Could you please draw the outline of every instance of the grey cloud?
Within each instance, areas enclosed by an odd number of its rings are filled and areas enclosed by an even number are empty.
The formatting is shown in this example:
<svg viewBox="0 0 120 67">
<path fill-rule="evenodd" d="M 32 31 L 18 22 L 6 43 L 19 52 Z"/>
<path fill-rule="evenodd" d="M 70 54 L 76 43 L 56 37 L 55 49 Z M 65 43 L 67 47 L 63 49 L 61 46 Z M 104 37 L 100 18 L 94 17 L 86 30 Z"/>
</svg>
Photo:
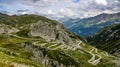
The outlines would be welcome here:
<svg viewBox="0 0 120 67">
<path fill-rule="evenodd" d="M 28 12 L 30 10 L 17 10 L 17 12 Z"/>
<path fill-rule="evenodd" d="M 37 2 L 41 0 L 32 0 L 32 2 L 36 3 Z"/>
<path fill-rule="evenodd" d="M 3 11 L 1 10 L 0 12 L 5 14 L 9 14 L 9 12 L 7 11 Z"/>
</svg>

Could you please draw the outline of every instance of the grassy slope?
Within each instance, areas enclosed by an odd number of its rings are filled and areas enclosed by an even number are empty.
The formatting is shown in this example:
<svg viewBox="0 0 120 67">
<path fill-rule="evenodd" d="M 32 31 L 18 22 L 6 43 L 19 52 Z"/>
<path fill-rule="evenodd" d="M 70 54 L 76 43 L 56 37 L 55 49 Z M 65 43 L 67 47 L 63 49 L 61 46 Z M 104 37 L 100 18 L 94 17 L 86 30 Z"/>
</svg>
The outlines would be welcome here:
<svg viewBox="0 0 120 67">
<path fill-rule="evenodd" d="M 88 39 L 86 39 L 90 42 L 89 43 L 95 46 L 100 49 L 104 50 L 110 53 L 114 54 L 115 51 L 114 50 L 118 49 L 118 51 L 120 47 L 119 43 L 120 45 L 120 38 L 116 36 L 119 36 L 120 34 L 120 24 L 116 24 L 114 25 L 108 26 L 101 29 L 96 35 L 91 38 L 92 37 L 88 37 Z M 111 37 L 111 35 L 112 35 L 112 36 Z M 104 37 L 101 37 L 102 36 Z"/>
<path fill-rule="evenodd" d="M 31 38 L 26 39 L 22 39 L 14 37 L 9 37 L 9 38 L 5 36 L 4 38 L 1 38 L 0 43 L 0 57 L 1 55 L 0 60 L 1 60 L 0 64 L 1 66 L 4 65 L 8 66 L 8 67 L 13 63 L 28 65 L 38 67 L 42 67 L 40 66 L 44 67 L 44 65 L 35 63 L 36 62 L 31 62 L 33 61 L 29 60 L 29 57 L 33 55 L 33 53 L 32 52 L 28 50 L 23 47 L 19 46 L 19 43 L 30 42 L 36 42 L 43 43 L 47 43 L 45 46 L 43 46 L 41 47 L 46 49 L 46 51 L 47 55 L 52 59 L 58 61 L 58 62 L 63 64 L 66 65 L 73 65 L 77 67 L 102 67 L 102 66 L 107 67 L 113 67 L 113 65 L 110 60 L 114 60 L 113 59 L 112 57 L 108 57 L 101 54 L 101 55 L 103 58 L 100 63 L 96 66 L 94 66 L 88 63 L 88 61 L 91 57 L 91 55 L 86 51 L 90 51 L 93 47 L 88 45 L 86 46 L 82 46 L 82 44 L 79 45 L 85 49 L 86 50 L 79 49 L 74 51 L 70 49 L 68 50 L 60 48 L 55 50 L 52 49 L 54 48 L 46 48 L 49 46 L 54 45 L 54 43 L 49 43 L 45 42 L 44 40 L 42 41 L 41 39 L 36 41 L 37 40 L 32 39 L 32 40 L 33 41 L 29 41 L 31 40 Z M 40 47 L 42 46 L 38 45 L 36 46 Z M 99 49 L 99 53 L 101 52 Z"/>
<path fill-rule="evenodd" d="M 23 47 L 22 47 L 18 45 L 25 42 L 29 42 L 31 43 L 36 42 L 40 42 L 38 43 L 40 44 L 35 46 L 43 48 L 45 49 L 48 56 L 52 59 L 58 61 L 58 62 L 63 64 L 66 65 L 74 65 L 76 67 L 104 67 L 102 66 L 107 67 L 114 67 L 113 63 L 111 63 L 111 60 L 115 59 L 108 56 L 101 55 L 102 57 L 102 59 L 100 63 L 96 66 L 94 66 L 88 63 L 88 60 L 92 57 L 91 54 L 87 53 L 94 47 L 88 45 L 84 46 L 83 47 L 81 43 L 79 46 L 80 46 L 84 48 L 85 49 L 70 50 L 72 49 L 67 50 L 68 45 L 65 49 L 59 48 L 55 50 L 52 50 L 55 48 L 60 46 L 55 46 L 51 48 L 47 48 L 50 46 L 55 44 L 53 43 L 49 43 L 40 38 L 32 37 L 30 38 L 27 33 L 30 22 L 31 23 L 38 22 L 36 21 L 40 20 L 51 23 L 55 24 L 54 21 L 51 20 L 41 16 L 36 16 L 32 15 L 26 16 L 28 15 L 23 15 L 18 17 L 16 16 L 11 16 L 13 17 L 8 16 L 3 18 L 0 18 L 0 22 L 6 25 L 7 25 L 18 28 L 22 29 L 21 31 L 16 34 L 23 37 L 25 37 L 25 39 L 14 37 L 16 36 L 11 36 L 1 35 L 0 38 L 0 57 L 1 55 L 0 60 L 1 60 L 0 65 L 3 66 L 10 67 L 13 62 L 18 64 L 22 64 L 36 67 L 42 67 L 40 66 L 44 67 L 44 65 L 40 64 L 35 63 L 37 62 L 33 62 L 28 58 L 33 55 L 32 51 L 30 51 Z M 44 46 L 41 46 L 42 43 L 48 43 Z M 101 51 L 100 51 L 96 54 L 100 54 Z M 72 37 L 73 39 L 75 38 L 73 37 Z M 60 45 L 62 45 L 61 43 Z M 9 63 L 6 63 L 7 62 Z"/>
<path fill-rule="evenodd" d="M 12 63 L 22 64 L 25 65 L 37 67 L 42 67 L 40 66 L 44 67 L 44 65 L 35 63 L 36 62 L 33 62 L 30 60 L 29 59 L 30 56 L 33 56 L 33 53 L 32 52 L 28 50 L 23 47 L 19 46 L 19 43 L 23 43 L 28 41 L 29 40 L 25 40 L 14 37 L 10 37 L 4 36 L 5 37 L 1 38 L 0 43 L 0 62 L 1 60 L 0 65 L 6 65 L 6 67 L 10 67 Z"/>
</svg>

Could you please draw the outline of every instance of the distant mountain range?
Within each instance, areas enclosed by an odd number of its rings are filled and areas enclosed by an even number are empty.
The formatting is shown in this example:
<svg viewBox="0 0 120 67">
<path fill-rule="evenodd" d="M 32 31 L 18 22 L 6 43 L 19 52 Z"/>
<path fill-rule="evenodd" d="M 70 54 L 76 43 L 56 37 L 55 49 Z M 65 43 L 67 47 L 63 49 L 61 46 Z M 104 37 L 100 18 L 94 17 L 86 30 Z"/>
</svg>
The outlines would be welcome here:
<svg viewBox="0 0 120 67">
<path fill-rule="evenodd" d="M 71 31 L 83 36 L 88 36 L 93 35 L 97 32 L 102 28 L 109 25 L 120 23 L 120 11 L 119 13 L 109 14 L 105 14 L 105 13 L 98 15 L 94 17 L 86 18 L 82 19 L 76 18 L 78 19 L 68 19 L 64 21 L 64 19 L 59 20 L 70 30 L 71 30 Z"/>
</svg>

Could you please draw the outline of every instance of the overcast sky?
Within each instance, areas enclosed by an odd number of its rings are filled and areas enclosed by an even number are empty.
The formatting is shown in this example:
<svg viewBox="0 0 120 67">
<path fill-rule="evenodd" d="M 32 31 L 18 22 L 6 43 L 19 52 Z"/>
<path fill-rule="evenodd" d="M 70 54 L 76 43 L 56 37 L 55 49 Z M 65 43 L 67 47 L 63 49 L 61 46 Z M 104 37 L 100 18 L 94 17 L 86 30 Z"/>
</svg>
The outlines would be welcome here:
<svg viewBox="0 0 120 67">
<path fill-rule="evenodd" d="M 44 15 L 48 17 L 53 19 L 57 19 L 66 17 L 71 18 L 84 18 L 97 15 L 97 14 L 104 13 L 111 13 L 120 12 L 120 0 L 0 0 L 0 12 L 7 13 L 11 15 L 14 14 L 31 14 Z"/>
</svg>

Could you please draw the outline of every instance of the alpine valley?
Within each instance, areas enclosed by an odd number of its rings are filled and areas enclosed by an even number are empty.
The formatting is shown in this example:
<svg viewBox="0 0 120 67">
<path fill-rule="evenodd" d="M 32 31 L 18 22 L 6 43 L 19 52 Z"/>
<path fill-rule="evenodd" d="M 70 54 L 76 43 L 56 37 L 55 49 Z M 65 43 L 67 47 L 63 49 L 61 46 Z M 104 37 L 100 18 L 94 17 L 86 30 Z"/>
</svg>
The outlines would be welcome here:
<svg viewBox="0 0 120 67">
<path fill-rule="evenodd" d="M 102 29 L 99 34 L 96 35 L 92 37 L 88 37 L 87 39 L 89 38 L 93 39 L 88 41 L 87 43 L 86 39 L 76 34 L 71 32 L 66 28 L 62 24 L 55 20 L 52 20 L 42 16 L 32 15 L 26 15 L 28 14 L 18 16 L 16 15 L 8 16 L 10 15 L 0 13 L 0 67 L 120 67 L 119 61 L 120 63 L 119 54 L 119 47 L 120 42 L 119 37 L 120 33 L 120 26 L 118 25 L 107 27 Z M 120 20 L 116 20 L 117 14 L 115 17 L 112 15 L 113 17 L 109 20 L 104 18 L 105 20 L 101 20 L 104 21 L 105 21 L 104 24 L 102 25 L 106 25 L 106 21 L 107 22 L 111 20 L 111 24 L 113 23 L 112 21 L 114 20 L 118 21 Z M 90 44 L 94 44 L 94 45 L 98 44 L 98 46 L 101 46 L 100 49 L 97 48 L 90 45 Z M 101 38 L 101 34 L 104 38 L 105 35 L 109 42 L 107 44 L 106 39 L 102 38 L 104 39 Z M 97 21 L 93 20 L 89 23 L 93 23 L 92 21 L 97 22 L 99 20 L 98 19 L 96 19 Z M 103 14 L 96 17 L 102 16 L 104 16 L 107 14 Z M 113 46 L 109 49 L 111 50 L 105 49 L 109 47 L 110 46 Z M 94 38 L 95 40 L 97 39 L 98 41 L 94 42 L 93 43 Z M 101 33 L 102 31 L 106 31 L 105 33 Z M 110 15 L 106 15 L 110 17 L 112 16 Z M 92 18 L 88 20 L 94 19 L 95 18 Z M 114 43 L 112 40 L 113 39 L 114 40 L 115 39 Z M 112 37 L 112 32 L 114 33 Z M 102 50 L 101 47 L 104 47 Z M 103 19 L 102 17 L 99 21 L 102 19 Z M 109 35 L 106 36 L 106 33 L 107 34 Z M 101 40 L 103 41 L 101 42 L 100 42 Z M 109 44 L 111 45 L 108 46 L 108 45 Z M 98 42 L 100 43 L 95 43 Z"/>
</svg>

